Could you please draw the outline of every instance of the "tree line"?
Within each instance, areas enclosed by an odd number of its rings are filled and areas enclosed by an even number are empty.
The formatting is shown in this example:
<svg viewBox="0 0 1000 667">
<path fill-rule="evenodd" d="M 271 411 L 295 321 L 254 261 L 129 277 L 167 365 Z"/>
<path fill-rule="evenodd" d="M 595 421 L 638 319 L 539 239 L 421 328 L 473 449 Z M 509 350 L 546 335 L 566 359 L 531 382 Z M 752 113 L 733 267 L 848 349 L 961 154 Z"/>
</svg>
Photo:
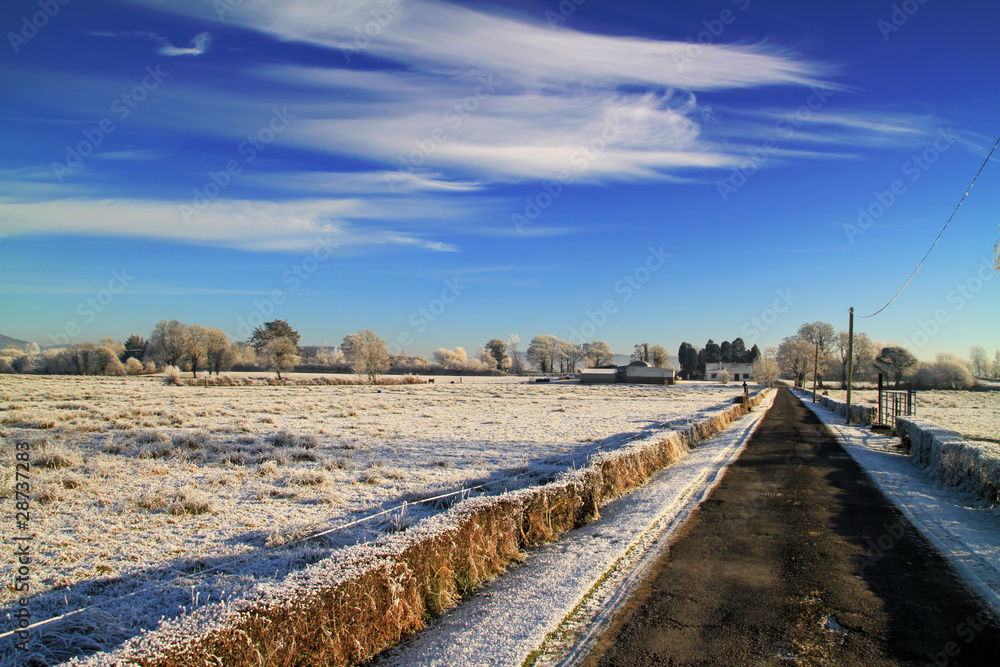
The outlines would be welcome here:
<svg viewBox="0 0 1000 667">
<path fill-rule="evenodd" d="M 799 387 L 814 379 L 818 388 L 823 388 L 829 380 L 839 384 L 841 388 L 846 388 L 853 353 L 853 382 L 874 382 L 880 374 L 897 389 L 902 385 L 924 389 L 964 389 L 974 386 L 977 377 L 1000 377 L 1000 351 L 996 352 L 992 361 L 988 359 L 984 347 L 972 347 L 968 361 L 947 353 L 938 354 L 934 361 L 921 361 L 902 345 L 873 341 L 863 332 L 855 332 L 852 347 L 849 333 L 845 331 L 836 332 L 831 323 L 819 322 L 803 323 L 794 335 L 786 338 L 775 348 L 770 348 L 764 353 L 775 359 L 783 373 Z"/>
<path fill-rule="evenodd" d="M 173 368 L 180 372 L 217 374 L 231 370 L 269 370 L 281 374 L 293 371 L 352 372 L 373 381 L 383 373 L 443 373 L 522 374 L 530 369 L 545 373 L 573 373 L 583 368 L 614 366 L 614 353 L 606 341 L 575 343 L 550 335 L 534 336 L 523 353 L 519 349 L 522 340 L 516 335 L 491 339 L 470 355 L 463 347 L 436 349 L 430 359 L 405 353 L 391 355 L 385 340 L 368 328 L 345 336 L 340 347 L 299 347 L 300 335 L 286 320 L 273 320 L 256 327 L 247 341 L 231 342 L 222 330 L 173 320 L 158 321 L 147 340 L 133 332 L 123 343 L 110 338 L 41 351 L 35 343 L 24 350 L 10 346 L 0 352 L 0 372 L 15 373 L 94 375 L 138 375 Z M 828 322 L 803 323 L 795 334 L 763 352 L 755 344 L 748 350 L 740 337 L 717 344 L 710 338 L 702 349 L 682 341 L 677 353 L 682 379 L 704 379 L 708 363 L 751 363 L 755 380 L 767 384 L 782 374 L 800 386 L 814 378 L 820 388 L 832 380 L 846 388 L 850 349 L 847 331 L 836 332 Z M 925 388 L 965 388 L 973 385 L 976 377 L 1000 377 L 1000 350 L 990 359 L 982 346 L 972 347 L 968 362 L 947 354 L 938 355 L 934 362 L 921 362 L 902 346 L 872 341 L 864 332 L 854 333 L 854 381 L 871 383 L 880 373 L 897 387 L 902 383 Z M 671 368 L 669 353 L 663 345 L 646 342 L 635 344 L 630 357 L 657 367 Z"/>
</svg>

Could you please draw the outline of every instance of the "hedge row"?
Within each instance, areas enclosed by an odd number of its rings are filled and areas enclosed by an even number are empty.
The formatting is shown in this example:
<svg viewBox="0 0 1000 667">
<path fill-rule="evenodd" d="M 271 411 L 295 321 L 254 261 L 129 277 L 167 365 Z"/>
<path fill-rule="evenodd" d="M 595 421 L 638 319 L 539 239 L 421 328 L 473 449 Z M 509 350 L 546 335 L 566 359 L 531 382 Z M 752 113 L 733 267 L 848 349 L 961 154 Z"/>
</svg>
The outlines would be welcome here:
<svg viewBox="0 0 1000 667">
<path fill-rule="evenodd" d="M 186 667 L 207 665 L 325 666 L 358 664 L 421 629 L 427 619 L 456 604 L 462 596 L 503 572 L 510 563 L 520 559 L 523 547 L 555 540 L 562 534 L 599 516 L 599 507 L 646 482 L 656 471 L 681 459 L 696 444 L 715 435 L 762 400 L 763 392 L 753 395 L 748 404 L 736 404 L 684 430 L 660 434 L 595 457 L 587 468 L 567 473 L 547 484 L 497 496 L 468 499 L 404 532 L 375 543 L 348 548 L 277 583 L 259 585 L 252 597 L 229 604 L 219 603 L 164 623 L 158 630 L 138 636 L 112 652 L 71 660 L 68 664 L 91 667 L 135 664 L 150 667 Z"/>
<path fill-rule="evenodd" d="M 947 485 L 957 487 L 994 506 L 1000 505 L 1000 448 L 990 444 L 980 444 L 966 440 L 960 435 L 931 422 L 910 417 L 896 417 L 896 433 L 915 461 L 928 469 L 937 480 Z"/>
</svg>

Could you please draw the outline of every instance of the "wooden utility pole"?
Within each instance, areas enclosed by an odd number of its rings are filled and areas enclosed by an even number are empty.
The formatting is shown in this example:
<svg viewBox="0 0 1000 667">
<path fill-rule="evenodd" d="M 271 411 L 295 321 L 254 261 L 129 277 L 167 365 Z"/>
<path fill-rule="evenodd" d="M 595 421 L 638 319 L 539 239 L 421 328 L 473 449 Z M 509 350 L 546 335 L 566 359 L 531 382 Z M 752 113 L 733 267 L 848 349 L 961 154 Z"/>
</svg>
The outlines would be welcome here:
<svg viewBox="0 0 1000 667">
<path fill-rule="evenodd" d="M 850 307 L 849 312 L 849 330 L 848 353 L 849 357 L 848 362 L 847 393 L 846 403 L 847 407 L 846 423 L 850 425 L 852 421 L 851 416 L 852 383 L 853 379 L 853 361 L 854 363 L 853 351 L 854 307 Z"/>
<path fill-rule="evenodd" d="M 814 377 L 813 385 L 813 389 L 812 402 L 815 403 L 816 401 L 816 395 L 818 372 L 818 343 L 819 339 L 816 337 L 815 344 Z"/>
</svg>

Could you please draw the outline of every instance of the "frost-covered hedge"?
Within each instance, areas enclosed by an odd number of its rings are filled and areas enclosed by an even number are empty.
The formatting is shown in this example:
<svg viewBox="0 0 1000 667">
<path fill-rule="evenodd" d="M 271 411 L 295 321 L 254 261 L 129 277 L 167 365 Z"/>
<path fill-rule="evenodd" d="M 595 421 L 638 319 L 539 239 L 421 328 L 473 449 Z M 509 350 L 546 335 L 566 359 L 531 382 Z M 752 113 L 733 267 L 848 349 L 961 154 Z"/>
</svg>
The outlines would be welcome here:
<svg viewBox="0 0 1000 667">
<path fill-rule="evenodd" d="M 852 402 L 851 409 L 851 424 L 871 425 L 877 418 L 877 408 L 858 404 Z M 846 402 L 842 402 L 832 399 L 828 396 L 817 394 L 816 401 L 825 408 L 841 416 L 846 418 L 847 414 L 847 406 Z M 796 388 L 797 391 L 811 400 L 812 392 L 813 391 L 801 388 Z"/>
<path fill-rule="evenodd" d="M 957 487 L 992 505 L 1000 505 L 1000 447 L 968 441 L 956 432 L 941 427 L 929 421 L 910 417 L 896 417 L 896 432 L 903 444 L 909 447 L 910 456 L 921 465 L 927 468 L 938 481 L 948 485 Z"/>
<path fill-rule="evenodd" d="M 504 571 L 511 562 L 519 559 L 524 546 L 550 541 L 598 516 L 600 506 L 647 481 L 656 471 L 677 461 L 699 442 L 713 436 L 749 410 L 742 402 L 686 429 L 656 435 L 594 458 L 587 468 L 566 473 L 552 482 L 502 495 L 466 499 L 445 512 L 373 544 L 358 545 L 343 550 L 276 583 L 260 584 L 249 598 L 230 603 L 218 603 L 162 624 L 159 629 L 133 638 L 114 651 L 74 660 L 64 664 L 90 667 L 137 664 L 152 667 L 236 665 L 350 665 L 366 660 L 422 627 L 430 617 L 456 604 L 461 596 Z M 758 405 L 765 393 L 751 395 L 750 407 Z"/>
</svg>

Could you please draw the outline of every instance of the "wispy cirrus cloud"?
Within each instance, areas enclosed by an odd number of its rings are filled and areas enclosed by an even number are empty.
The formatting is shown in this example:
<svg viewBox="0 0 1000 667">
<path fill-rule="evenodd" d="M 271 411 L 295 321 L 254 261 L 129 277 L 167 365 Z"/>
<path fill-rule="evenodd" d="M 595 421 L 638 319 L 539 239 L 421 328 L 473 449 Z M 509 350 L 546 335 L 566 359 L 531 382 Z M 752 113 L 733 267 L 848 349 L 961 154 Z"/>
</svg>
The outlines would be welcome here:
<svg viewBox="0 0 1000 667">
<path fill-rule="evenodd" d="M 182 56 L 198 56 L 206 52 L 211 42 L 211 35 L 207 32 L 198 33 L 192 38 L 190 47 L 179 47 L 172 44 L 169 39 L 151 31 L 128 31 L 124 32 L 102 31 L 91 31 L 87 33 L 93 36 L 114 38 L 123 37 L 138 37 L 150 39 L 160 45 L 156 52 L 160 55 L 171 57 Z"/>
<path fill-rule="evenodd" d="M 454 245 L 408 229 L 404 218 L 418 219 L 425 214 L 419 210 L 390 202 L 381 208 L 378 202 L 352 199 L 327 199 L 268 202 L 249 200 L 228 200 L 215 202 L 199 212 L 189 225 L 184 223 L 176 202 L 143 200 L 70 198 L 53 200 L 23 201 L 5 198 L 0 200 L 0 232 L 13 235 L 81 234 L 125 237 L 139 236 L 242 249 L 297 252 L 311 249 L 319 238 L 346 252 L 379 246 L 410 247 L 441 252 L 455 251 Z M 388 218 L 403 220 L 397 228 L 391 228 L 380 222 Z"/>
<path fill-rule="evenodd" d="M 211 41 L 211 35 L 207 32 L 201 32 L 194 36 L 190 47 L 177 47 L 173 45 L 167 40 L 162 37 L 162 44 L 158 52 L 162 55 L 171 57 L 182 56 L 197 56 L 206 52 Z"/>
<path fill-rule="evenodd" d="M 689 58 L 690 43 L 550 28 L 541 18 L 511 17 L 437 0 L 407 0 L 371 38 L 359 42 L 356 35 L 371 19 L 371 3 L 244 0 L 219 13 L 216 2 L 131 0 L 161 11 L 244 28 L 283 41 L 311 44 L 338 54 L 330 64 L 306 66 L 263 50 L 252 64 L 219 69 L 196 67 L 199 62 L 177 64 L 186 76 L 172 75 L 116 132 L 134 132 L 137 140 L 125 148 L 96 151 L 87 166 L 90 180 L 39 202 L 43 188 L 31 183 L 32 202 L 16 197 L 17 187 L 0 185 L 2 226 L 14 234 L 72 232 L 147 236 L 249 249 L 301 249 L 318 233 L 336 234 L 346 246 L 399 246 L 449 252 L 457 227 L 448 222 L 463 214 L 461 233 L 501 236 L 512 233 L 481 214 L 496 202 L 484 202 L 482 190 L 552 178 L 584 184 L 657 179 L 684 181 L 706 171 L 734 169 L 746 159 L 745 151 L 772 130 L 779 109 L 750 106 L 723 120 L 700 101 L 703 96 L 777 86 L 806 88 L 824 84 L 836 69 L 767 44 L 703 44 L 697 58 Z M 783 159 L 844 157 L 846 140 L 874 145 L 923 132 L 927 124 L 905 115 L 870 115 L 825 109 L 800 126 L 794 141 L 782 146 Z M 56 72 L 41 85 L 26 80 L 23 95 L 63 95 L 86 128 L 112 113 L 108 103 L 136 86 L 135 76 L 120 72 Z M 295 118 L 267 147 L 268 165 L 241 163 L 240 178 L 191 225 L 178 224 L 177 206 L 207 179 L 206 174 L 241 156 L 239 145 L 266 126 L 275 106 L 289 109 Z M 169 178 L 174 189 L 156 199 L 127 199 L 106 177 L 114 166 L 139 159 Z M 204 55 L 213 40 L 206 30 L 181 47 L 154 32 L 99 33 L 103 36 L 140 36 L 157 42 L 159 55 L 170 57 Z M 207 167 L 192 167 L 180 146 L 208 144 L 217 148 Z M 577 231 L 566 225 L 532 228 L 528 235 L 565 235 Z M 367 66 L 356 70 L 340 51 L 370 57 Z M 273 159 L 281 149 L 314 158 L 301 162 Z M 161 137 L 155 148 L 140 144 L 148 136 Z M 81 135 L 67 131 L 68 143 Z"/>
</svg>

